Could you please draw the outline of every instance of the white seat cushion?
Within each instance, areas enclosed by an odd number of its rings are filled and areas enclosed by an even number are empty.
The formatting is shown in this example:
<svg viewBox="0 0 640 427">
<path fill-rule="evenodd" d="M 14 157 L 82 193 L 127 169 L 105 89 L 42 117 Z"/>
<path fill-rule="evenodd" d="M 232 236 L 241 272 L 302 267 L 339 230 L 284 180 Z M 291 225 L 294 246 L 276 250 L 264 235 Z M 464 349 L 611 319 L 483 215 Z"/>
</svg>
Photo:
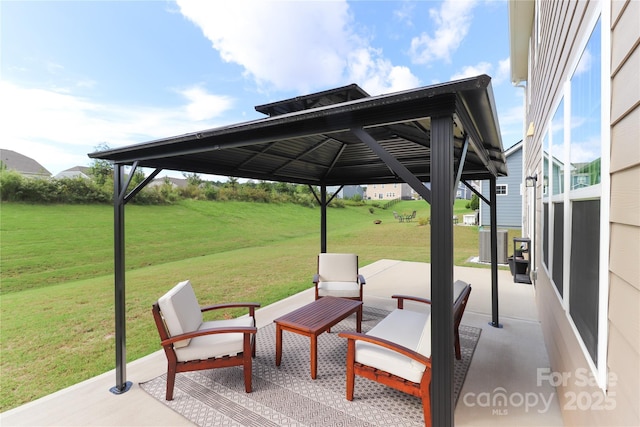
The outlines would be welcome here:
<svg viewBox="0 0 640 427">
<path fill-rule="evenodd" d="M 170 335 L 174 336 L 194 331 L 199 329 L 203 321 L 201 309 L 189 280 L 188 280 L 179 283 L 157 301 Z M 174 344 L 175 349 L 189 345 L 189 340 L 183 340 Z"/>
<path fill-rule="evenodd" d="M 227 355 L 233 356 L 243 352 L 243 333 L 223 333 L 196 337 L 191 339 L 189 345 L 179 348 L 175 348 L 175 350 L 178 361 L 202 360 L 214 357 L 219 357 Z M 203 322 L 199 330 L 223 327 L 254 327 L 254 317 L 246 316 L 234 319 L 219 320 Z"/>
<path fill-rule="evenodd" d="M 423 313 L 401 309 L 396 309 L 366 334 L 386 339 L 407 348 L 417 351 L 421 336 L 417 331 L 422 331 L 428 322 L 430 327 L 430 313 Z M 367 342 L 356 341 L 356 362 L 385 371 L 413 382 L 420 383 L 425 366 L 418 363 L 412 363 L 412 359 L 393 351 Z M 429 354 L 420 353 L 430 358 L 430 337 L 429 339 Z"/>
<path fill-rule="evenodd" d="M 349 298 L 360 297 L 360 284 L 356 282 L 318 282 L 318 294 L 320 297 L 329 295 L 337 297 Z"/>
<path fill-rule="evenodd" d="M 427 357 L 431 357 L 431 324 L 430 305 L 425 323 L 424 323 L 416 349 L 417 352 Z M 411 361 L 414 368 L 424 370 L 425 367 L 426 366 L 414 360 Z"/>
</svg>

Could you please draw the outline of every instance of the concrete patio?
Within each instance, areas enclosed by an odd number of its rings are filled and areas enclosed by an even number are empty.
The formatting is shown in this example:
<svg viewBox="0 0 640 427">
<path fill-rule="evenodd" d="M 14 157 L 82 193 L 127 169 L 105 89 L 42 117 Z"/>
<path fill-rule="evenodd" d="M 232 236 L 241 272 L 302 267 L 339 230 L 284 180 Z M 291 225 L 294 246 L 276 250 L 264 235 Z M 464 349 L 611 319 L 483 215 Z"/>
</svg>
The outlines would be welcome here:
<svg viewBox="0 0 640 427">
<path fill-rule="evenodd" d="M 455 412 L 455 425 L 460 426 L 563 426 L 563 422 L 556 392 L 545 379 L 549 369 L 549 362 L 535 308 L 534 286 L 514 283 L 508 270 L 499 271 L 499 320 L 502 328 L 491 327 L 491 271 L 487 268 L 455 267 L 454 278 L 471 283 L 473 289 L 462 323 L 483 329 Z M 111 371 L 1 414 L 0 425 L 5 426 L 163 426 L 192 425 L 189 421 L 156 400 L 137 385 L 167 372 L 164 352 L 160 351 L 127 364 L 127 380 L 133 383 L 132 389 L 121 395 L 114 395 L 109 390 L 115 383 L 115 372 Z M 389 297 L 393 294 L 429 296 L 430 264 L 389 260 L 381 260 L 359 269 L 366 278 L 364 304 L 391 310 L 396 302 Z M 258 310 L 255 317 L 260 328 L 278 317 L 313 300 L 313 289 L 308 290 Z"/>
</svg>

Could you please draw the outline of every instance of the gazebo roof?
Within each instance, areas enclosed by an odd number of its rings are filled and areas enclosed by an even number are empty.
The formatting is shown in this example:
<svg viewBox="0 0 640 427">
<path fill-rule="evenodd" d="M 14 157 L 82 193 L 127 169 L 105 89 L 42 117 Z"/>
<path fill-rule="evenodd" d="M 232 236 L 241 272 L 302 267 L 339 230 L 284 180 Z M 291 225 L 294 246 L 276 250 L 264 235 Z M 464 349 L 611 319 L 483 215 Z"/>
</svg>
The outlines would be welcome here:
<svg viewBox="0 0 640 427">
<path fill-rule="evenodd" d="M 119 164 L 162 169 L 254 179 L 316 185 L 346 185 L 403 182 L 402 178 L 388 166 L 387 162 L 355 133 L 353 129 L 362 129 L 374 139 L 380 147 L 422 182 L 431 181 L 431 117 L 454 114 L 454 154 L 457 170 L 461 156 L 466 159 L 460 179 L 484 179 L 507 174 L 497 115 L 489 76 L 481 75 L 476 77 L 377 96 L 370 96 L 356 84 L 259 106 L 255 109 L 270 116 L 264 118 L 89 154 L 91 158 L 108 160 Z M 470 137 L 466 157 L 462 156 L 465 137 Z"/>
</svg>

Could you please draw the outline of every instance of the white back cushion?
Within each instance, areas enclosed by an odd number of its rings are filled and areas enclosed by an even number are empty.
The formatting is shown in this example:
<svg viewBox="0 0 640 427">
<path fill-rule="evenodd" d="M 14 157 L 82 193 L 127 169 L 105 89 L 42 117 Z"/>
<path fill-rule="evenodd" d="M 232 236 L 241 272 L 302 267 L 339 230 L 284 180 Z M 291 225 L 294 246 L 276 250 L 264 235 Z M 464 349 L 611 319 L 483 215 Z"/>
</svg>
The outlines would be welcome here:
<svg viewBox="0 0 640 427">
<path fill-rule="evenodd" d="M 458 298 L 467 285 L 468 284 L 462 281 L 458 280 L 454 282 L 453 289 L 453 303 L 455 303 Z"/>
<path fill-rule="evenodd" d="M 170 335 L 174 336 L 198 330 L 203 321 L 202 313 L 189 279 L 178 284 L 158 300 L 159 307 L 162 313 Z M 183 340 L 173 344 L 177 348 L 187 346 L 191 340 Z"/>
<path fill-rule="evenodd" d="M 380 369 L 413 382 L 420 382 L 426 366 L 398 353 L 371 343 L 360 341 L 356 341 L 356 361 L 365 365 Z M 417 332 L 421 331 L 427 320 L 428 314 L 405 309 L 396 309 L 370 330 L 367 335 L 383 338 L 415 351 L 417 350 L 419 336 Z"/>
<path fill-rule="evenodd" d="M 343 282 L 357 282 L 358 267 L 357 262 L 357 255 L 353 254 L 323 253 L 319 255 L 318 262 L 318 273 L 320 277 L 320 281 Z"/>
</svg>

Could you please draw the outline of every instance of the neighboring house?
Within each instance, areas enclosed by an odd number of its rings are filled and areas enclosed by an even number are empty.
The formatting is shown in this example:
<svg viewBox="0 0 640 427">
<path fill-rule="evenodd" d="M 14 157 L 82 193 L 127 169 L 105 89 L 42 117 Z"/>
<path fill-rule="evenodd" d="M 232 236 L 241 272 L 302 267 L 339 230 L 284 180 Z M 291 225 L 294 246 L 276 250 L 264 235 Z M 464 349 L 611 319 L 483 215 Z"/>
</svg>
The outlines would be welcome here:
<svg viewBox="0 0 640 427">
<path fill-rule="evenodd" d="M 183 178 L 179 178 L 171 177 L 166 176 L 166 177 L 157 178 L 151 181 L 148 185 L 150 187 L 156 187 L 161 186 L 167 183 L 173 188 L 186 188 L 188 185 L 188 180 Z"/>
<path fill-rule="evenodd" d="M 461 199 L 470 200 L 474 194 L 472 190 L 464 184 L 461 181 L 458 186 L 458 189 L 456 193 L 456 199 Z M 470 184 L 475 188 L 479 191 L 478 187 L 477 182 L 471 180 Z"/>
<path fill-rule="evenodd" d="M 410 200 L 412 199 L 412 190 L 408 183 L 392 183 L 390 184 L 372 184 L 366 185 L 366 198 L 373 200 L 391 200 L 395 199 Z"/>
<path fill-rule="evenodd" d="M 90 168 L 85 166 L 75 166 L 75 167 L 62 171 L 55 175 L 54 178 L 58 179 L 65 178 L 77 178 L 90 179 Z"/>
<path fill-rule="evenodd" d="M 350 185 L 348 186 L 344 186 L 341 190 L 339 195 L 338 196 L 344 199 L 350 199 L 357 195 L 361 196 L 364 200 L 365 196 L 365 190 L 366 189 L 361 186 L 354 185 Z"/>
<path fill-rule="evenodd" d="M 505 177 L 498 177 L 496 181 L 496 205 L 497 223 L 498 227 L 509 228 L 520 228 L 522 224 L 522 188 L 524 180 L 522 170 L 523 148 L 523 142 L 520 141 L 505 151 L 505 154 L 509 175 Z M 480 202 L 480 226 L 490 226 L 490 208 L 486 203 Z M 489 190 L 490 182 L 485 180 L 481 185 L 481 193 L 489 199 Z"/>
<path fill-rule="evenodd" d="M 0 149 L 0 160 L 6 169 L 15 171 L 26 177 L 48 178 L 51 177 L 51 173 L 35 160 L 31 158 L 11 150 Z"/>
<path fill-rule="evenodd" d="M 640 1 L 531 1 L 511 0 L 509 4 L 512 82 L 523 88 L 525 99 L 524 119 L 528 130 L 524 142 L 524 176 L 538 176 L 536 186 L 525 190 L 523 231 L 533 239 L 533 278 L 538 311 L 551 368 L 541 379 L 546 381 L 553 377 L 566 425 L 595 426 L 640 426 L 640 77 Z"/>
</svg>

